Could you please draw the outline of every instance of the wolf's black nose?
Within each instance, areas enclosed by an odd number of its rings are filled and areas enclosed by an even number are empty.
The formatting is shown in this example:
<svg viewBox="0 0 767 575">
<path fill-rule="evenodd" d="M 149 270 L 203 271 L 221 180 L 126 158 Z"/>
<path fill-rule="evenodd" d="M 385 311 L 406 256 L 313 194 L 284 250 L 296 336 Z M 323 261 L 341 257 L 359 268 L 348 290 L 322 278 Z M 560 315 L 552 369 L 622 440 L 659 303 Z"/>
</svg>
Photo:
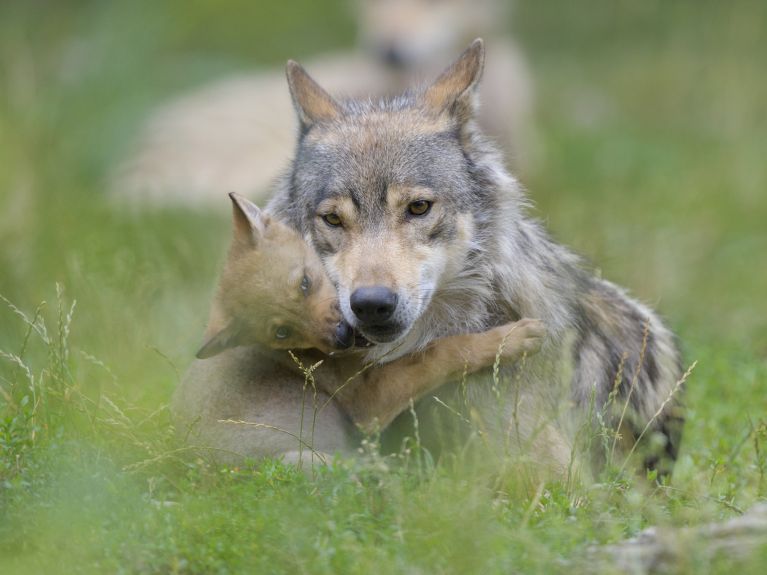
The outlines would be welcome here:
<svg viewBox="0 0 767 575">
<path fill-rule="evenodd" d="M 393 314 L 397 305 L 398 297 L 396 293 L 386 287 L 378 286 L 364 287 L 356 289 L 352 294 L 350 298 L 350 302 L 351 308 L 356 317 L 364 324 L 371 325 L 380 324 L 389 320 Z"/>
<path fill-rule="evenodd" d="M 379 50 L 379 55 L 382 61 L 388 66 L 395 69 L 400 69 L 406 67 L 407 61 L 405 56 L 400 49 L 393 45 L 389 45 L 387 46 L 382 46 Z"/>
<path fill-rule="evenodd" d="M 353 329 L 344 321 L 340 321 L 336 328 L 335 337 L 335 344 L 338 349 L 346 349 L 350 347 L 355 343 L 355 339 Z"/>
</svg>

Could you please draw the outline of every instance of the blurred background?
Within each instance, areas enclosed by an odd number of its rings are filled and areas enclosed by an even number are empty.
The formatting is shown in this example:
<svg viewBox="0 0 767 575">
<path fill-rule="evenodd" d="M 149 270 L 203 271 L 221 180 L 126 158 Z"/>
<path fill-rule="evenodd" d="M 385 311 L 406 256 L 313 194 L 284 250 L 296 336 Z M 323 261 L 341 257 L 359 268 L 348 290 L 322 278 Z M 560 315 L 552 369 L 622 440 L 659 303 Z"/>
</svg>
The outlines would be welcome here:
<svg viewBox="0 0 767 575">
<path fill-rule="evenodd" d="M 141 146 L 153 117 L 179 98 L 231 77 L 262 74 L 281 80 L 286 59 L 301 59 L 322 82 L 324 68 L 310 66 L 324 54 L 378 54 L 384 67 L 402 68 L 409 55 L 390 53 L 385 42 L 371 41 L 370 13 L 391 0 L 319 2 L 191 1 L 27 1 L 0 3 L 0 293 L 25 311 L 54 300 L 57 281 L 77 304 L 72 344 L 108 365 L 128 395 L 148 405 L 168 400 L 177 375 L 190 361 L 205 324 L 209 297 L 230 231 L 224 190 L 218 203 L 183 202 L 183 194 L 160 206 L 114 199 L 115 172 Z M 535 203 L 537 212 L 558 239 L 588 257 L 605 277 L 628 287 L 639 298 L 658 308 L 680 334 L 688 357 L 696 359 L 718 349 L 725 363 L 744 356 L 763 359 L 767 351 L 767 92 L 767 4 L 759 1 L 624 1 L 538 2 L 519 0 L 508 11 L 502 4 L 491 22 L 473 21 L 485 3 L 464 2 L 462 18 L 487 36 L 490 70 L 495 46 L 513 37 L 526 71 L 529 131 L 519 146 L 533 151 L 516 170 Z M 431 39 L 446 65 L 475 34 L 461 30 Z M 0 309 L 0 349 L 16 349 L 24 331 L 8 309 Z M 273 104 L 253 101 L 254 109 L 284 108 L 289 101 L 287 87 L 269 88 Z M 411 0 L 441 10 L 459 0 Z M 288 125 L 274 137 L 290 140 L 295 127 Z M 456 21 L 445 18 L 437 29 L 449 31 Z M 509 154 L 512 166 L 524 152 Z"/>
</svg>

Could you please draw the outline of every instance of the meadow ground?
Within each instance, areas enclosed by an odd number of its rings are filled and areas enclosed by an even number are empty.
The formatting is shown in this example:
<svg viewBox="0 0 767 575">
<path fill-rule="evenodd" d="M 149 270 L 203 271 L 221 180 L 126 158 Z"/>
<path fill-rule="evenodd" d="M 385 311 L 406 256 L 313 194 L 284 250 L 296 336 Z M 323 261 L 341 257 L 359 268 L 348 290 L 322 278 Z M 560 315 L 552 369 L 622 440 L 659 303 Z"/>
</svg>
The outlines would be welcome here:
<svg viewBox="0 0 767 575">
<path fill-rule="evenodd" d="M 312 478 L 273 461 L 248 469 L 225 469 L 182 458 L 171 444 L 166 404 L 202 333 L 213 279 L 229 234 L 226 211 L 216 214 L 178 210 L 139 214 L 113 208 L 103 198 L 106 171 L 126 152 L 145 113 L 169 95 L 226 73 L 351 44 L 354 27 L 343 2 L 156 2 L 127 0 L 110 2 L 3 2 L 0 6 L 0 295 L 0 466 L 0 573 L 229 573 L 244 572 L 459 573 L 591 571 L 595 566 L 568 563 L 590 544 L 620 540 L 650 525 L 682 525 L 735 516 L 767 496 L 767 74 L 767 5 L 763 2 L 519 2 L 515 25 L 530 55 L 538 86 L 539 162 L 523 177 L 541 215 L 558 238 L 589 257 L 602 272 L 660 310 L 681 336 L 687 363 L 699 362 L 688 383 L 688 419 L 681 456 L 671 484 L 653 488 L 629 475 L 610 474 L 589 485 L 548 484 L 529 489 L 515 481 L 489 482 L 458 456 L 433 465 L 417 449 L 397 461 L 371 455 L 359 463 L 340 463 Z M 685 553 L 687 573 L 732 571 L 734 558 L 707 561 L 705 549 L 693 542 Z M 764 573 L 767 548 L 739 567 L 743 572 Z"/>
</svg>

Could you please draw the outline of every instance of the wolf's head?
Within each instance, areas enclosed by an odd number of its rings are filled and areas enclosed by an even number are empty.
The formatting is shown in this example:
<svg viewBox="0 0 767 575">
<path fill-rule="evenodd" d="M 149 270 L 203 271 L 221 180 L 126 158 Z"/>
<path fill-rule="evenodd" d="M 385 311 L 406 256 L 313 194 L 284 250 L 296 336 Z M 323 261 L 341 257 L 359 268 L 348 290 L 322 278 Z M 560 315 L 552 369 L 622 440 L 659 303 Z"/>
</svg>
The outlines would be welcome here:
<svg viewBox="0 0 767 575">
<path fill-rule="evenodd" d="M 476 36 L 492 33 L 507 22 L 509 0 L 358 0 L 357 11 L 361 44 L 374 56 L 393 69 L 412 72 L 432 71 L 436 65 L 440 67 L 445 64 L 445 55 L 454 53 Z"/>
<path fill-rule="evenodd" d="M 349 346 L 353 337 L 351 330 L 342 320 L 334 288 L 327 278 L 318 257 L 297 232 L 261 211 L 258 207 L 237 194 L 230 194 L 233 204 L 233 236 L 226 263 L 221 275 L 205 336 L 205 342 L 197 354 L 198 359 L 210 357 L 228 348 L 243 345 L 259 345 L 273 349 L 302 349 L 315 348 L 325 352 Z"/>
<path fill-rule="evenodd" d="M 384 102 L 337 102 L 296 63 L 288 63 L 288 80 L 301 125 L 297 154 L 290 180 L 291 207 L 319 253 L 338 292 L 340 306 L 346 320 L 373 343 L 388 343 L 403 337 L 428 306 L 435 292 L 463 268 L 484 212 L 493 210 L 493 197 L 483 197 L 483 184 L 473 173 L 472 161 L 466 151 L 474 131 L 475 93 L 483 66 L 484 46 L 478 39 L 438 79 L 424 90 Z"/>
</svg>

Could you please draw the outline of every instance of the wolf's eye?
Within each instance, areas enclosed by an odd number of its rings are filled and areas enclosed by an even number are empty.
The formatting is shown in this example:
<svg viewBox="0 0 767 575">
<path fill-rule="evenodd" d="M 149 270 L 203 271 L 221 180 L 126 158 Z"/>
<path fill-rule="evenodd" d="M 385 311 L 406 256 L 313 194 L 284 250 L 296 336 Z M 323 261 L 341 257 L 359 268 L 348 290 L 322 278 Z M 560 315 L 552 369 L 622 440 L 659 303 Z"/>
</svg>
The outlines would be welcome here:
<svg viewBox="0 0 767 575">
<path fill-rule="evenodd" d="M 342 224 L 341 219 L 336 213 L 329 213 L 322 216 L 322 218 L 326 224 L 332 227 L 338 227 Z"/>
<path fill-rule="evenodd" d="M 307 274 L 304 274 L 304 275 L 301 281 L 300 288 L 305 297 L 306 296 L 307 296 L 311 287 L 312 283 L 310 279 Z"/>
<path fill-rule="evenodd" d="M 415 216 L 421 216 L 425 215 L 431 210 L 432 202 L 425 200 L 417 200 L 412 202 L 408 206 L 408 214 Z"/>
<path fill-rule="evenodd" d="M 289 338 L 291 334 L 291 329 L 286 326 L 280 326 L 275 329 L 274 335 L 275 339 L 282 340 Z"/>
</svg>

